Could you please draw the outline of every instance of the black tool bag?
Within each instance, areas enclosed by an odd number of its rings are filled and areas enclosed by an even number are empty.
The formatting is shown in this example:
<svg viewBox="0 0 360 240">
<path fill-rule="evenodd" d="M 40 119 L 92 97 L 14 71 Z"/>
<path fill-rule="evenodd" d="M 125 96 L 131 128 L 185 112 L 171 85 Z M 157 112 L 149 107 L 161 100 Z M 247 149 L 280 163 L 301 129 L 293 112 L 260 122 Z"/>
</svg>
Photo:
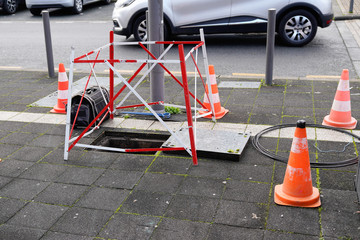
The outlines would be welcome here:
<svg viewBox="0 0 360 240">
<path fill-rule="evenodd" d="M 102 110 L 106 106 L 109 101 L 109 93 L 107 89 L 101 86 L 102 94 L 98 86 L 93 86 L 86 89 L 84 97 L 80 107 L 78 115 L 75 123 L 75 127 L 87 127 L 93 120 Z M 84 91 L 80 91 L 72 97 L 71 116 L 71 124 L 74 124 L 74 120 L 80 103 L 80 101 Z M 98 124 L 103 117 L 107 113 L 106 109 L 103 114 L 97 119 L 95 124 Z M 108 113 L 105 118 L 104 121 L 108 119 L 110 114 Z M 105 101 L 103 95 L 105 96 L 106 102 Z"/>
</svg>

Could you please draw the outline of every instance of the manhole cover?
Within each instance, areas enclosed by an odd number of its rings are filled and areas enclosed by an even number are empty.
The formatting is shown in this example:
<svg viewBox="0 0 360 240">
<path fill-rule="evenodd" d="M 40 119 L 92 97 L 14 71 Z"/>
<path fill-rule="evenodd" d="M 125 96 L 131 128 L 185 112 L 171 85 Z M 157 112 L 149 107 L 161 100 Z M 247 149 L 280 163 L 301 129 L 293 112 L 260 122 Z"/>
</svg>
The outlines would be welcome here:
<svg viewBox="0 0 360 240">
<path fill-rule="evenodd" d="M 242 153 L 251 135 L 240 133 L 221 131 L 217 131 L 205 129 L 196 129 L 196 148 L 198 156 L 212 158 L 224 159 L 228 160 L 239 161 L 241 153 Z M 189 134 L 187 129 L 181 128 L 176 134 L 185 145 L 190 146 Z M 176 140 L 172 135 L 164 144 L 163 147 L 182 147 Z M 176 154 L 178 152 L 172 152 Z"/>
</svg>

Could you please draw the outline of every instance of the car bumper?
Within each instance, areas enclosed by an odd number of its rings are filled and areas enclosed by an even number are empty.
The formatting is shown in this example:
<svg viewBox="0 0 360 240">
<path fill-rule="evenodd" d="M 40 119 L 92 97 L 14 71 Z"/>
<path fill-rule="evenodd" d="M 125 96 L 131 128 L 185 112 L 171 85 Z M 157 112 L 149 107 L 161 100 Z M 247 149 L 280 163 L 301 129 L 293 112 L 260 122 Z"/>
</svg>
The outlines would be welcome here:
<svg viewBox="0 0 360 240">
<path fill-rule="evenodd" d="M 123 35 L 127 37 L 128 37 L 132 34 L 131 33 L 128 28 L 126 28 L 122 27 L 118 20 L 119 19 L 113 19 L 113 25 L 114 23 L 113 29 L 114 33 L 118 35 Z"/>
<path fill-rule="evenodd" d="M 319 24 L 320 27 L 324 28 L 330 26 L 334 17 L 334 14 L 326 14 L 328 15 L 323 15 L 321 18 L 321 22 Z"/>
</svg>

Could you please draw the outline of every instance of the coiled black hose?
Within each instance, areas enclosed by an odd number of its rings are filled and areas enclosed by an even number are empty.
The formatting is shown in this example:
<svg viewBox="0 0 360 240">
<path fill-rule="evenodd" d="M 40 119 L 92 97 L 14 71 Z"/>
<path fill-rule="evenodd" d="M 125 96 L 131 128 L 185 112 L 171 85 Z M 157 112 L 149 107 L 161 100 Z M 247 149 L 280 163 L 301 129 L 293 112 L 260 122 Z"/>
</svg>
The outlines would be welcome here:
<svg viewBox="0 0 360 240">
<path fill-rule="evenodd" d="M 252 139 L 252 143 L 255 148 L 256 149 L 261 153 L 266 156 L 272 159 L 280 162 L 287 163 L 288 159 L 284 157 L 275 154 L 269 151 L 264 147 L 260 144 L 259 140 L 262 135 L 272 131 L 277 130 L 284 128 L 295 127 L 298 125 L 294 124 L 282 124 L 280 125 L 276 125 L 265 129 L 256 134 Z M 328 163 L 310 162 L 311 167 L 316 168 L 336 168 L 343 167 L 351 165 L 358 163 L 358 156 L 353 157 L 355 158 L 348 159 L 341 161 Z M 345 130 L 333 127 L 323 125 L 315 124 L 306 124 L 306 126 L 311 127 L 321 128 L 325 129 L 332 130 L 346 134 L 360 140 L 360 137 L 357 135 Z"/>
</svg>

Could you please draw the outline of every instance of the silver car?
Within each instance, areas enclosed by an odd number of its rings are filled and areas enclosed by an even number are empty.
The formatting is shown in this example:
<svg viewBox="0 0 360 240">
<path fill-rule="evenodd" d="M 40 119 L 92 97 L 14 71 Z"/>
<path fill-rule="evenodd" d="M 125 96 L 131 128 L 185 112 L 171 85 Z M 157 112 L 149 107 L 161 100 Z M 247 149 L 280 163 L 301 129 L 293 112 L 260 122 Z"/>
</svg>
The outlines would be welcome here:
<svg viewBox="0 0 360 240">
<path fill-rule="evenodd" d="M 30 11 L 33 15 L 40 15 L 42 10 L 50 8 L 68 8 L 72 10 L 72 12 L 77 14 L 82 12 L 83 10 L 83 6 L 87 4 L 95 2 L 102 1 L 106 4 L 110 4 L 112 0 L 26 0 L 26 6 Z"/>
<path fill-rule="evenodd" d="M 163 0 L 164 22 L 164 31 L 166 38 L 172 35 L 191 34 L 199 34 L 199 27 L 204 29 L 205 34 L 220 33 L 251 33 L 266 32 L 267 24 L 268 9 L 272 8 L 276 8 L 276 30 L 281 40 L 286 44 L 292 46 L 302 46 L 307 44 L 312 41 L 315 36 L 317 31 L 317 27 L 326 28 L 332 23 L 333 15 L 331 0 L 224 0 Z M 143 41 L 147 39 L 145 11 L 146 12 L 148 5 L 147 0 L 117 0 L 112 16 L 114 25 L 113 29 L 114 33 L 128 37 L 132 35 L 138 41 Z"/>
</svg>

